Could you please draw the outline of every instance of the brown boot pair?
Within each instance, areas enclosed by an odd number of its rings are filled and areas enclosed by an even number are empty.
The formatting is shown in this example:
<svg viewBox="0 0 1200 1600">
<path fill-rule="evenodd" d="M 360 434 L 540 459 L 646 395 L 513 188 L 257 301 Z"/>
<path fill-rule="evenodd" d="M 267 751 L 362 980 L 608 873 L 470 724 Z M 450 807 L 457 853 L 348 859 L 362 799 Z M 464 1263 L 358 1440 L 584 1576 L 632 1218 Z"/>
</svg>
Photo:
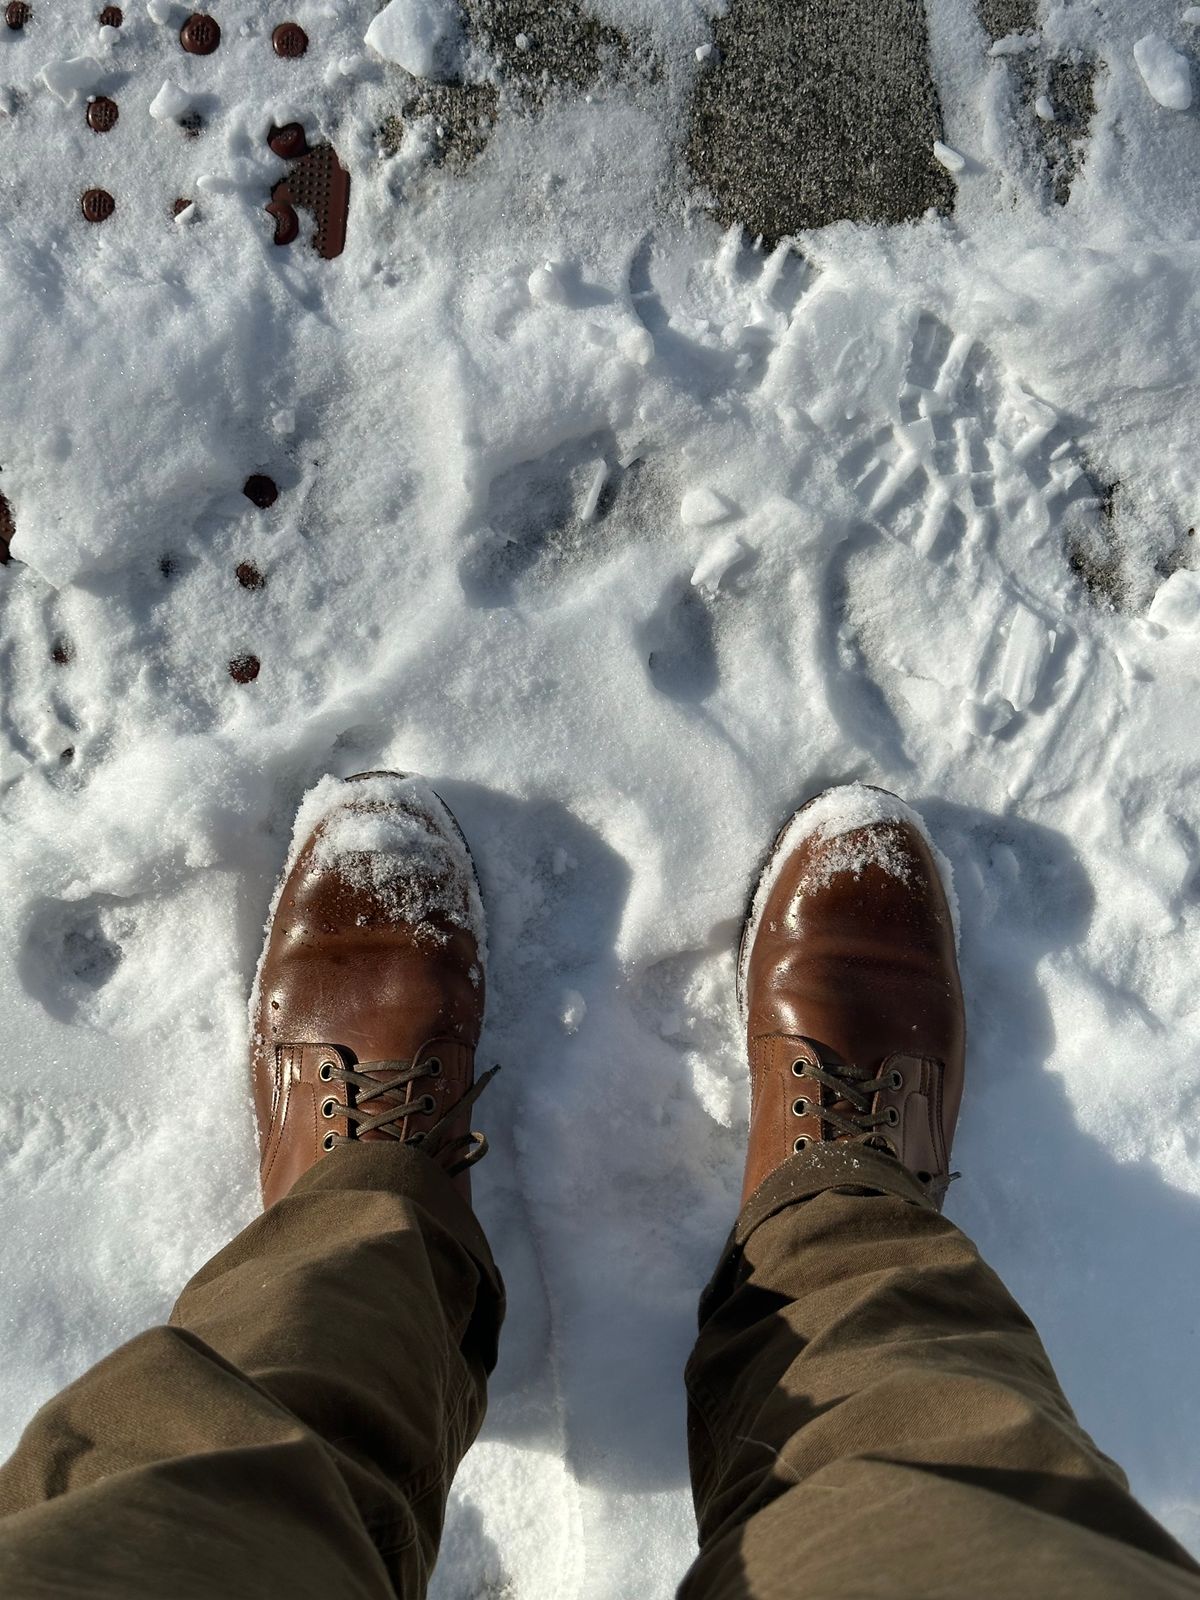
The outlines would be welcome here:
<svg viewBox="0 0 1200 1600">
<path fill-rule="evenodd" d="M 347 1142 L 393 1140 L 423 1149 L 446 1169 L 469 1201 L 469 1170 L 487 1146 L 470 1128 L 469 1109 L 492 1073 L 476 1081 L 473 1064 L 484 1012 L 486 941 L 481 899 L 468 848 L 449 810 L 422 778 L 371 772 L 348 780 L 324 779 L 308 796 L 297 819 L 294 855 L 276 902 L 252 1000 L 253 1066 L 264 1200 L 269 1206 L 325 1153 Z M 858 1143 L 891 1153 L 939 1200 L 950 1178 L 949 1155 L 963 1084 L 964 1022 L 951 911 L 931 846 L 915 814 L 885 791 L 853 785 L 824 792 L 792 817 L 767 860 L 743 932 L 737 979 L 750 1056 L 751 1108 L 745 1198 L 784 1161 L 820 1145 Z"/>
</svg>

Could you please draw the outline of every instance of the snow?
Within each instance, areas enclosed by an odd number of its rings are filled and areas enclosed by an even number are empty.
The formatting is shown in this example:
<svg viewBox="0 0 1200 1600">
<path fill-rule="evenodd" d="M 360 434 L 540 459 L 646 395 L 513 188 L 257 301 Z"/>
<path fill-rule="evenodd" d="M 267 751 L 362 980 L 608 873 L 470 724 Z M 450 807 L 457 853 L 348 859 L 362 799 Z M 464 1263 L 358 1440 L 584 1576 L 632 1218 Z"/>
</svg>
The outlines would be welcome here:
<svg viewBox="0 0 1200 1600">
<path fill-rule="evenodd" d="M 365 39 L 370 6 L 303 7 L 308 55 L 277 61 L 260 6 L 222 0 L 220 52 L 184 56 L 172 6 L 158 29 L 127 8 L 117 131 L 92 135 L 82 111 L 104 74 L 57 96 L 42 68 L 97 55 L 93 11 L 0 50 L 0 295 L 0 484 L 19 530 L 0 580 L 0 847 L 5 865 L 0 993 L 14 1041 L 0 1123 L 5 1188 L 3 1442 L 11 1444 L 35 1404 L 148 1321 L 257 1207 L 245 1007 L 298 806 L 324 780 L 382 767 L 423 774 L 460 819 L 479 869 L 490 949 L 484 1063 L 506 1063 L 478 1112 L 492 1145 L 475 1193 L 509 1286 L 510 1315 L 486 1428 L 455 1486 L 434 1594 L 667 1600 L 693 1552 L 681 1380 L 699 1293 L 737 1209 L 748 1105 L 734 966 L 741 918 L 769 841 L 801 802 L 859 780 L 903 795 L 954 867 L 969 1018 L 969 1079 L 948 1206 L 1035 1319 L 1083 1422 L 1177 1535 L 1200 1552 L 1200 1286 L 1188 1271 L 1200 1218 L 1198 952 L 1200 500 L 1200 129 L 1147 94 L 1133 51 L 1150 26 L 1170 38 L 1179 9 L 1148 0 L 1048 8 L 1036 49 L 1101 62 L 1097 108 L 1068 205 L 1051 200 L 1013 60 L 988 56 L 969 0 L 930 0 L 931 46 L 949 149 L 972 154 L 953 218 L 806 233 L 797 254 L 758 248 L 680 194 L 687 91 L 714 7 L 604 0 L 602 16 L 647 28 L 661 74 L 554 96 L 527 116 L 508 97 L 477 160 L 439 166 L 426 122 L 388 157 L 376 132 L 414 85 Z M 275 249 L 263 205 L 281 171 L 265 130 L 294 119 L 335 142 L 354 179 L 346 255 Z M 198 140 L 149 114 L 166 80 L 205 111 Z M 74 199 L 91 182 L 117 196 L 115 216 L 89 228 Z M 248 473 L 270 473 L 280 498 L 260 511 L 241 494 Z M 719 494 L 728 515 L 688 522 L 686 496 Z M 250 652 L 262 671 L 237 684 L 228 663 Z M 367 52 L 376 78 L 340 72 Z"/>
<path fill-rule="evenodd" d="M 1038 117 L 1045 121 L 1053 121 L 1057 118 L 1053 104 L 1046 95 L 1039 95 L 1035 101 L 1035 110 Z"/>
<path fill-rule="evenodd" d="M 1134 46 L 1134 58 L 1147 90 L 1158 104 L 1168 109 L 1182 111 L 1188 110 L 1192 103 L 1192 88 L 1190 66 L 1187 59 L 1158 34 L 1150 33 L 1138 40 Z"/>
<path fill-rule="evenodd" d="M 461 22 L 455 0 L 391 0 L 373 19 L 365 31 L 364 42 L 386 60 L 402 67 L 414 77 L 432 79 L 454 77 L 458 49 L 461 42 Z"/>
</svg>

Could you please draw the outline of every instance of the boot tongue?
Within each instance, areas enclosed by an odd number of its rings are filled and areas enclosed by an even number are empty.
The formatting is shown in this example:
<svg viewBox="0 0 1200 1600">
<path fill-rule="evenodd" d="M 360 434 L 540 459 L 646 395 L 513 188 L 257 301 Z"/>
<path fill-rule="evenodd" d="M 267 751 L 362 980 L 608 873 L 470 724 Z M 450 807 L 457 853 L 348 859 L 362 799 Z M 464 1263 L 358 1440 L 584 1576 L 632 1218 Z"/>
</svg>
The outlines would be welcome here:
<svg viewBox="0 0 1200 1600">
<path fill-rule="evenodd" d="M 830 1059 L 828 1055 L 818 1052 L 823 1068 L 851 1084 L 870 1081 L 872 1074 L 852 1063 L 845 1063 L 838 1059 Z M 823 1086 L 820 1090 L 822 1109 L 830 1109 L 850 1117 L 862 1114 L 861 1108 L 845 1098 L 836 1096 L 835 1092 Z M 855 1135 L 833 1129 L 830 1142 L 839 1142 L 852 1139 Z"/>
</svg>

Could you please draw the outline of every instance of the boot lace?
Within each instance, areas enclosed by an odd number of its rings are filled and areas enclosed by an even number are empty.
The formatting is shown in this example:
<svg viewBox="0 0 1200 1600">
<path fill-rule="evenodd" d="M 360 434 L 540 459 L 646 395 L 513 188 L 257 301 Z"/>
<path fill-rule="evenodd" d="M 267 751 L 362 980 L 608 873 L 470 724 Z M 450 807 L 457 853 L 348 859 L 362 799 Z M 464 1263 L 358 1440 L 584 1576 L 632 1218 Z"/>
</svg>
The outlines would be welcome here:
<svg viewBox="0 0 1200 1600">
<path fill-rule="evenodd" d="M 902 1075 L 894 1069 L 870 1079 L 853 1076 L 853 1069 L 846 1067 L 836 1070 L 798 1057 L 792 1064 L 793 1075 L 809 1080 L 830 1091 L 835 1100 L 851 1108 L 843 1111 L 837 1104 L 823 1104 L 819 1098 L 811 1102 L 802 1096 L 793 1102 L 792 1113 L 798 1117 L 812 1114 L 833 1129 L 835 1138 L 844 1138 L 886 1149 L 895 1156 L 896 1150 L 891 1141 L 877 1134 L 879 1128 L 897 1126 L 901 1118 L 893 1105 L 877 1112 L 871 1112 L 870 1103 L 875 1094 L 886 1089 L 899 1090 L 903 1085 Z M 795 1147 L 799 1152 L 809 1141 L 797 1138 Z"/>
<path fill-rule="evenodd" d="M 321 1080 L 342 1082 L 354 1091 L 344 1106 L 336 1100 L 337 1113 L 350 1121 L 353 1131 L 347 1136 L 331 1131 L 323 1140 L 326 1149 L 371 1132 L 380 1132 L 408 1146 L 421 1149 L 432 1157 L 450 1158 L 442 1163 L 450 1176 L 456 1176 L 481 1160 L 489 1148 L 486 1136 L 477 1130 L 450 1138 L 448 1131 L 450 1120 L 475 1102 L 501 1067 L 497 1064 L 481 1075 L 465 1093 L 446 1107 L 436 1122 L 429 1128 L 405 1136 L 397 1125 L 415 1114 L 431 1114 L 437 1106 L 434 1097 L 428 1093 L 418 1100 L 396 1099 L 397 1092 L 418 1081 L 439 1076 L 442 1062 L 435 1056 L 419 1063 L 396 1060 L 360 1062 L 354 1067 L 330 1061 L 322 1064 Z"/>
</svg>

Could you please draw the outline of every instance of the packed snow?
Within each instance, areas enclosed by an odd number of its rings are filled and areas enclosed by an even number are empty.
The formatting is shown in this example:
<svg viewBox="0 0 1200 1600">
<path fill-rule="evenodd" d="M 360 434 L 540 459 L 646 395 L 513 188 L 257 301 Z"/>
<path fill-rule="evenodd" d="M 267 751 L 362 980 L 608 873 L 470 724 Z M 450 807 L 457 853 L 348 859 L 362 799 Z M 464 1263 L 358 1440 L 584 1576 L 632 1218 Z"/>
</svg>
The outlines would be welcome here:
<svg viewBox="0 0 1200 1600">
<path fill-rule="evenodd" d="M 452 1492 L 436 1596 L 670 1597 L 693 1551 L 681 1377 L 700 1291 L 736 1211 L 748 1110 L 734 965 L 743 912 L 772 837 L 800 803 L 833 783 L 878 784 L 910 801 L 954 869 L 969 1027 L 969 1078 L 948 1205 L 1036 1320 L 1083 1422 L 1173 1531 L 1200 1553 L 1200 1344 L 1197 972 L 1200 937 L 1200 566 L 1194 533 L 1200 494 L 1200 126 L 1162 110 L 1134 50 L 1148 33 L 1184 48 L 1176 0 L 1045 6 L 1037 33 L 994 55 L 969 0 L 930 0 L 931 52 L 958 189 L 955 216 L 898 227 L 832 226 L 772 251 L 717 227 L 680 166 L 681 128 L 710 22 L 693 0 L 596 0 L 597 15 L 637 36 L 657 64 L 473 113 L 474 160 L 446 160 L 442 104 L 367 38 L 372 5 L 296 0 L 308 54 L 280 61 L 260 5 L 223 0 L 217 53 L 180 52 L 177 7 L 151 0 L 104 42 L 89 9 L 0 36 L 0 483 L 18 530 L 0 585 L 3 996 L 12 1042 L 1 1119 L 4 1445 L 43 1398 L 167 1309 L 184 1280 L 258 1208 L 247 1064 L 246 1001 L 301 798 L 326 776 L 389 768 L 424 775 L 461 821 L 479 869 L 490 951 L 484 1061 L 506 1065 L 479 1110 L 492 1146 L 474 1190 L 509 1287 L 510 1314 L 487 1423 Z M 269 125 L 296 120 L 334 143 L 353 180 L 346 254 L 275 247 L 264 203 L 286 167 L 265 145 Z M 1049 197 L 1028 73 L 1053 57 L 1096 63 L 1095 108 L 1065 206 Z M 201 115 L 199 135 L 150 113 L 166 83 Z M 120 123 L 101 137 L 85 124 L 87 94 L 118 98 Z M 83 222 L 77 195 L 98 184 L 117 200 L 102 226 Z M 392 0 L 402 42 L 442 8 Z M 465 43 L 462 70 L 481 94 L 500 69 Z M 414 90 L 422 94 L 398 149 L 379 133 Z M 267 510 L 241 493 L 252 472 L 280 486 Z"/>
</svg>

